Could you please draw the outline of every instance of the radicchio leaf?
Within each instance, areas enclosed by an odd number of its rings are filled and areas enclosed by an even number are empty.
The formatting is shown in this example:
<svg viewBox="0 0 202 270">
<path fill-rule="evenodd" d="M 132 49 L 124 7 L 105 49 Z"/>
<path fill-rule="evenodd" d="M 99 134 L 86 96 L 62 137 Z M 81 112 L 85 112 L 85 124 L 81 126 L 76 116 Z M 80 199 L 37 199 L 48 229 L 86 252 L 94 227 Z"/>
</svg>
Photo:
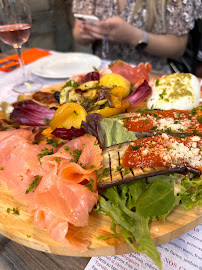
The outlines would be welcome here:
<svg viewBox="0 0 202 270">
<path fill-rule="evenodd" d="M 96 137 L 100 145 L 102 145 L 103 136 L 100 124 L 101 120 L 105 118 L 100 114 L 96 113 L 92 113 L 92 114 L 87 115 L 86 120 L 86 122 L 83 121 L 81 125 L 84 129 L 87 134 L 91 134 L 92 136 Z"/>
<path fill-rule="evenodd" d="M 82 78 L 81 84 L 82 83 L 84 83 L 90 81 L 98 81 L 100 79 L 100 75 L 99 72 L 95 71 L 92 72 L 88 73 Z"/>
<path fill-rule="evenodd" d="M 133 106 L 139 103 L 145 99 L 145 98 L 151 94 L 152 90 L 147 81 L 145 79 L 144 82 L 131 94 L 124 100 L 127 100 L 131 105 L 132 106 Z"/>
<path fill-rule="evenodd" d="M 53 135 L 62 139 L 67 140 L 72 139 L 72 137 L 78 137 L 82 136 L 86 133 L 84 129 L 82 128 L 78 129 L 72 126 L 70 129 L 62 128 L 56 128 L 52 133 Z"/>
<path fill-rule="evenodd" d="M 31 100 L 26 100 L 19 102 L 15 105 L 14 109 L 10 115 L 10 119 L 12 119 L 16 123 L 20 125 L 31 126 L 47 126 L 47 121 L 51 120 L 55 112 L 55 111 L 42 106 L 35 102 Z"/>
</svg>

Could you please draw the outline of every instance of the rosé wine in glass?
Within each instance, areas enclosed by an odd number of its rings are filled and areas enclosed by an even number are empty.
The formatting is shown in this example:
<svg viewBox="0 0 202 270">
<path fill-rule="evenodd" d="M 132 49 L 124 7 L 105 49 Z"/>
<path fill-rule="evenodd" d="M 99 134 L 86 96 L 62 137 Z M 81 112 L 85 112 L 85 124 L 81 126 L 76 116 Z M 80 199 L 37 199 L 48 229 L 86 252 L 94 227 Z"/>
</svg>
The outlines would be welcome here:
<svg viewBox="0 0 202 270">
<path fill-rule="evenodd" d="M 30 93 L 35 91 L 41 89 L 41 83 L 31 81 L 27 77 L 25 70 L 24 63 L 22 55 L 22 46 L 28 39 L 30 35 L 32 21 L 31 20 L 31 15 L 28 4 L 27 4 L 26 0 L 0 0 L 0 40 L 16 49 L 18 54 L 19 60 L 24 77 L 23 82 L 13 87 L 13 91 L 20 93 Z"/>
<path fill-rule="evenodd" d="M 30 24 L 22 23 L 23 24 L 19 23 L 17 24 L 1 25 L 0 28 L 0 39 L 5 43 L 9 45 L 16 46 L 20 46 L 25 43 L 28 39 L 30 35 L 31 26 Z"/>
</svg>

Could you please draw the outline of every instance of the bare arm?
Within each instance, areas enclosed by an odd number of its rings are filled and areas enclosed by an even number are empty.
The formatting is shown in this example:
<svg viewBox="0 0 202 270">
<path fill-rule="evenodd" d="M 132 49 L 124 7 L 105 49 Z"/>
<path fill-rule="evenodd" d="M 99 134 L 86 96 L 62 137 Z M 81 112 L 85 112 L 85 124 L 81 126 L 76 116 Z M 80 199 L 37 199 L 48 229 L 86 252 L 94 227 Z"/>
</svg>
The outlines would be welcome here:
<svg viewBox="0 0 202 270">
<path fill-rule="evenodd" d="M 86 25 L 85 27 L 91 34 L 95 39 L 103 39 L 104 34 L 108 34 L 109 40 L 122 43 L 127 43 L 136 46 L 142 38 L 142 32 L 139 28 L 134 27 L 119 17 L 113 17 L 109 18 L 105 21 L 100 22 L 96 25 Z M 175 59 L 179 58 L 185 51 L 188 37 L 188 34 L 180 36 L 176 36 L 171 34 L 166 34 L 160 35 L 149 33 L 148 36 L 148 45 L 145 51 L 153 55 L 165 57 Z"/>
</svg>

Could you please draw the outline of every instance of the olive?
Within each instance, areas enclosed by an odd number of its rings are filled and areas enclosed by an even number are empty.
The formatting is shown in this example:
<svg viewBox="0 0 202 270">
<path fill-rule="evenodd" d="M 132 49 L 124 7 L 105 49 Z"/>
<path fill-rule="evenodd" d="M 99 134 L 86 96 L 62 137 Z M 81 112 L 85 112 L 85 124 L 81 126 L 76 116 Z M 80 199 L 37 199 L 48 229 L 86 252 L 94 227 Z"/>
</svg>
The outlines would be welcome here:
<svg viewBox="0 0 202 270">
<path fill-rule="evenodd" d="M 60 98 L 60 92 L 59 91 L 55 91 L 54 93 L 54 97 L 56 100 L 56 102 L 57 100 L 59 104 Z"/>
</svg>

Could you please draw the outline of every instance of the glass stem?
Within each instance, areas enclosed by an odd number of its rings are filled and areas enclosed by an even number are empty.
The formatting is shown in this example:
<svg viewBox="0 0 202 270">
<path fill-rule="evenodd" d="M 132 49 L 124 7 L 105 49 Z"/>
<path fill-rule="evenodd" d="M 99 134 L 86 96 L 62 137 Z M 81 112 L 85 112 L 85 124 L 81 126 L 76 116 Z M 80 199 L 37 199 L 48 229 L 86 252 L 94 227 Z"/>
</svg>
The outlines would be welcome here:
<svg viewBox="0 0 202 270">
<path fill-rule="evenodd" d="M 27 81 L 28 79 L 27 80 L 27 75 L 25 69 L 24 61 L 22 55 L 22 47 L 20 46 L 19 45 L 16 49 L 18 56 L 22 72 L 23 76 L 23 81 Z"/>
<path fill-rule="evenodd" d="M 107 59 L 109 51 L 109 44 L 108 35 L 104 35 L 104 38 L 102 40 L 102 57 L 103 59 Z"/>
</svg>

